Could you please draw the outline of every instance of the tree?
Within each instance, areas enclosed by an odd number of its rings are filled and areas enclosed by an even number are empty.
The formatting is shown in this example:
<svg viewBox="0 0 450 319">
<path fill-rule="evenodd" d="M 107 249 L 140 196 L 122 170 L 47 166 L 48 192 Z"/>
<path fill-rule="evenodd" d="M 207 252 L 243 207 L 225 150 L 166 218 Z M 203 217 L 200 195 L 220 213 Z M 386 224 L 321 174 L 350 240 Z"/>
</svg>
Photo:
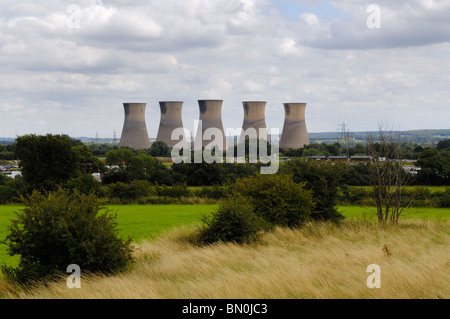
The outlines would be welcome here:
<svg viewBox="0 0 450 319">
<path fill-rule="evenodd" d="M 74 146 L 72 149 L 75 154 L 77 166 L 77 170 L 79 174 L 87 174 L 100 173 L 104 173 L 106 169 L 102 161 L 95 156 L 93 154 L 91 149 L 84 145 L 82 146 Z"/>
<path fill-rule="evenodd" d="M 220 163 L 212 163 L 210 164 L 203 161 L 200 163 L 175 163 L 171 166 L 173 179 L 180 183 L 185 183 L 190 186 L 208 186 L 222 184 L 225 180 L 224 169 L 224 165 Z"/>
<path fill-rule="evenodd" d="M 209 244 L 220 241 L 225 242 L 249 243 L 257 240 L 261 233 L 264 220 L 255 214 L 254 207 L 248 198 L 238 195 L 227 199 L 221 204 L 217 210 L 210 215 L 202 216 L 203 225 L 198 231 L 200 242 Z"/>
<path fill-rule="evenodd" d="M 64 183 L 69 179 L 76 176 L 77 172 L 77 159 L 75 154 L 72 150 L 72 140 L 66 136 L 48 134 L 44 136 L 26 135 L 17 138 L 16 143 L 15 154 L 20 161 L 20 165 L 25 182 L 31 189 L 39 189 L 52 190 L 56 189 L 56 185 Z"/>
<path fill-rule="evenodd" d="M 438 150 L 434 148 L 428 147 L 421 152 L 416 164 L 421 169 L 418 174 L 417 178 L 418 182 L 427 185 L 450 185 L 450 157 L 445 155 L 440 154 Z"/>
<path fill-rule="evenodd" d="M 149 155 L 150 155 L 154 157 L 167 157 L 171 156 L 170 149 L 166 143 L 162 141 L 156 141 L 152 143 L 150 148 L 149 151 Z"/>
<path fill-rule="evenodd" d="M 268 175 L 259 175 L 237 180 L 235 184 L 231 186 L 231 192 L 237 196 L 243 196 L 247 198 L 254 207 L 254 213 L 265 221 L 265 229 L 269 229 L 275 226 L 296 227 L 301 225 L 309 219 L 313 206 L 312 192 L 304 188 L 305 184 L 295 183 L 290 175 L 282 175 L 270 174 Z"/>
<path fill-rule="evenodd" d="M 337 200 L 339 187 L 342 181 L 342 176 L 346 173 L 347 169 L 344 164 L 338 163 L 320 162 L 308 161 L 298 158 L 290 161 L 280 169 L 279 174 L 291 174 L 295 183 L 305 183 L 305 188 L 311 191 L 315 205 L 310 216 L 315 220 L 338 222 L 345 217 L 335 209 Z"/>
<path fill-rule="evenodd" d="M 441 151 L 442 150 L 446 148 L 449 148 L 450 146 L 450 139 L 446 139 L 448 140 L 443 140 L 439 141 L 437 145 L 436 146 L 437 150 Z"/>
<path fill-rule="evenodd" d="M 391 221 L 398 224 L 399 217 L 409 205 L 411 201 L 405 205 L 402 200 L 405 189 L 409 181 L 409 176 L 402 168 L 401 163 L 400 150 L 392 132 L 386 132 L 380 124 L 378 142 L 375 142 L 375 137 L 371 135 L 368 136 L 367 144 L 368 154 L 371 158 L 370 164 L 371 178 L 371 184 L 373 189 L 377 212 L 377 217 L 379 222 L 384 222 Z"/>
<path fill-rule="evenodd" d="M 22 199 L 25 204 L 25 208 L 16 214 L 17 216 L 8 227 L 8 233 L 4 242 L 8 247 L 8 254 L 13 255 L 20 255 L 19 266 L 16 268 L 4 267 L 2 269 L 7 278 L 22 283 L 28 283 L 35 280 L 50 279 L 59 274 L 64 274 L 68 265 L 77 264 L 83 271 L 92 272 L 112 273 L 124 269 L 132 260 L 131 239 L 123 240 L 119 235 L 116 221 L 116 215 L 100 208 L 100 201 L 93 195 L 82 195 L 76 192 L 70 194 L 60 188 L 55 192 L 50 192 L 47 196 L 37 191 Z"/>
</svg>

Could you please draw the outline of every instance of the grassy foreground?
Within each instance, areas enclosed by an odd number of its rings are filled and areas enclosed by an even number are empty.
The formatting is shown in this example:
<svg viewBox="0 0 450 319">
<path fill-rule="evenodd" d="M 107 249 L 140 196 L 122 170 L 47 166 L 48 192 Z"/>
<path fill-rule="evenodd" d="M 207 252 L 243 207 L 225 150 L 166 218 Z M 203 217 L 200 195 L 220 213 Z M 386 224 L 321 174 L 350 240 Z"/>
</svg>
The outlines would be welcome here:
<svg viewBox="0 0 450 319">
<path fill-rule="evenodd" d="M 65 278 L 46 287 L 39 287 L 28 292 L 15 289 L 0 280 L 0 296 L 7 298 L 172 298 L 373 298 L 450 298 L 450 263 L 448 254 L 450 241 L 450 222 L 407 219 L 398 225 L 380 225 L 372 222 L 346 221 L 339 226 L 326 223 L 318 224 L 311 223 L 300 229 L 295 230 L 278 228 L 274 232 L 265 234 L 260 243 L 250 245 L 220 244 L 204 247 L 198 247 L 188 242 L 194 228 L 190 226 L 179 227 L 153 241 L 143 241 L 136 252 L 136 263 L 130 271 L 116 276 L 82 276 L 80 289 L 67 289 Z M 369 275 L 366 271 L 369 264 L 378 264 L 381 268 L 381 288 L 369 289 L 366 283 Z"/>
<path fill-rule="evenodd" d="M 118 227 L 124 237 L 130 236 L 135 242 L 139 243 L 143 240 L 149 240 L 154 238 L 163 232 L 177 226 L 194 224 L 200 222 L 200 215 L 212 212 L 218 205 L 111 205 L 107 208 L 113 212 L 117 212 L 117 219 Z M 413 218 L 435 220 L 441 220 L 450 219 L 450 208 L 410 208 L 402 218 L 408 219 Z M 372 207 L 350 206 L 337 206 L 338 210 L 348 219 L 365 219 L 371 221 L 376 221 L 376 210 Z M 7 232 L 7 227 L 10 223 L 10 219 L 16 218 L 14 212 L 23 209 L 23 206 L 7 205 L 0 205 L 0 240 L 5 239 Z M 0 244 L 0 262 L 12 266 L 16 266 L 19 260 L 18 256 L 8 256 L 5 245 Z"/>
</svg>

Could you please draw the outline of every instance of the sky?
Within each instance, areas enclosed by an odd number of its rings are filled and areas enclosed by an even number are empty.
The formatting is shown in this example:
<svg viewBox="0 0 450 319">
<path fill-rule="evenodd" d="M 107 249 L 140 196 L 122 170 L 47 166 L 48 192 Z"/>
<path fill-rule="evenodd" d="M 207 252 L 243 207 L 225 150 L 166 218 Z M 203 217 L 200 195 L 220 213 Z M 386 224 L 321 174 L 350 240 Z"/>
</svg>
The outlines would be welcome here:
<svg viewBox="0 0 450 319">
<path fill-rule="evenodd" d="M 450 0 L 349 0 L 345 1 L 293 0 L 44 0 L 37 1 L 2 0 L 0 4 L 0 137 L 13 137 L 28 134 L 66 134 L 75 137 L 120 138 L 124 119 L 123 102 L 147 102 L 146 121 L 149 137 L 156 137 L 160 118 L 159 101 L 183 101 L 183 121 L 185 128 L 193 131 L 199 115 L 198 99 L 223 99 L 222 119 L 225 128 L 240 128 L 243 121 L 242 101 L 267 101 L 266 122 L 269 129 L 283 127 L 285 102 L 306 102 L 306 124 L 309 132 L 336 132 L 343 121 L 351 132 L 377 130 L 381 122 L 396 130 L 433 129 L 450 129 Z"/>
</svg>

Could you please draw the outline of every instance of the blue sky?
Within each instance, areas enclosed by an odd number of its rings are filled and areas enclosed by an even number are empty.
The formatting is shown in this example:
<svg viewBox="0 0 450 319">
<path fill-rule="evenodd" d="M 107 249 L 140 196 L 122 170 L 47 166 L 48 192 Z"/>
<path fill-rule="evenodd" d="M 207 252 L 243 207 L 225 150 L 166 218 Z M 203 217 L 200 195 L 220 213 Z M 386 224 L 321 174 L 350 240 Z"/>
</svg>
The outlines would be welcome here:
<svg viewBox="0 0 450 319">
<path fill-rule="evenodd" d="M 314 13 L 317 17 L 322 18 L 328 18 L 345 19 L 349 18 L 349 16 L 335 7 L 328 1 L 321 1 L 316 4 L 301 4 L 287 0 L 273 0 L 280 12 L 290 19 L 297 20 L 302 13 Z"/>
</svg>

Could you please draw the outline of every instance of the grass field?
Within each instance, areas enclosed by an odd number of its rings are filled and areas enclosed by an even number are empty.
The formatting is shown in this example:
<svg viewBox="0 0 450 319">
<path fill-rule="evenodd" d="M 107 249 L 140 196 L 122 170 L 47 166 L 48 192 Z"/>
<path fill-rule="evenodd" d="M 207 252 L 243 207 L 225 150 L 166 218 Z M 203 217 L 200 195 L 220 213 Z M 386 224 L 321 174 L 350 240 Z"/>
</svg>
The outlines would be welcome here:
<svg viewBox="0 0 450 319">
<path fill-rule="evenodd" d="M 201 215 L 212 212 L 218 205 L 112 205 L 108 207 L 110 211 L 117 212 L 117 221 L 122 234 L 125 238 L 129 236 L 138 244 L 144 240 L 149 240 L 153 239 L 164 231 L 169 230 L 174 227 L 199 223 Z M 439 220 L 450 219 L 450 209 L 440 208 L 412 208 L 405 213 L 404 219 L 415 218 L 434 220 Z M 359 219 L 364 218 L 372 221 L 376 221 L 375 209 L 370 207 L 350 206 L 338 206 L 338 210 L 348 219 Z M 15 216 L 14 212 L 24 208 L 21 206 L 16 206 L 0 205 L 0 240 L 4 239 L 7 233 L 7 226 Z M 0 244 L 0 262 L 9 265 L 16 265 L 18 260 L 17 256 L 12 257 L 7 254 L 5 245 Z"/>
<path fill-rule="evenodd" d="M 381 225 L 377 223 L 347 220 L 339 226 L 328 223 L 310 223 L 299 229 L 286 229 L 278 228 L 273 232 L 265 234 L 259 243 L 249 245 L 221 244 L 199 247 L 190 243 L 188 239 L 195 228 L 187 226 L 176 229 L 155 240 L 142 242 L 135 256 L 136 263 L 130 271 L 114 276 L 81 276 L 81 289 L 67 289 L 65 277 L 57 282 L 28 291 L 15 289 L 0 279 L 0 296 L 11 298 L 63 299 L 68 298 L 125 299 L 153 298 L 222 299 L 257 299 L 330 298 L 335 299 L 368 298 L 405 299 L 435 298 L 450 299 L 450 273 L 448 249 L 450 244 L 449 223 L 408 219 L 397 225 Z M 368 289 L 367 284 L 367 266 L 377 264 L 381 269 L 381 289 Z"/>
<path fill-rule="evenodd" d="M 200 222 L 201 215 L 209 213 L 213 211 L 216 205 L 111 205 L 107 208 L 112 212 L 117 212 L 117 219 L 118 227 L 124 237 L 130 236 L 134 241 L 138 243 L 144 239 L 153 239 L 163 231 L 177 226 L 190 224 Z M 7 233 L 7 227 L 10 223 L 10 219 L 15 219 L 14 211 L 18 211 L 23 208 L 22 206 L 8 205 L 0 205 L 0 240 L 4 240 Z M 6 251 L 6 246 L 0 243 L 0 262 L 9 265 L 15 265 L 19 258 L 9 256 Z"/>
</svg>

